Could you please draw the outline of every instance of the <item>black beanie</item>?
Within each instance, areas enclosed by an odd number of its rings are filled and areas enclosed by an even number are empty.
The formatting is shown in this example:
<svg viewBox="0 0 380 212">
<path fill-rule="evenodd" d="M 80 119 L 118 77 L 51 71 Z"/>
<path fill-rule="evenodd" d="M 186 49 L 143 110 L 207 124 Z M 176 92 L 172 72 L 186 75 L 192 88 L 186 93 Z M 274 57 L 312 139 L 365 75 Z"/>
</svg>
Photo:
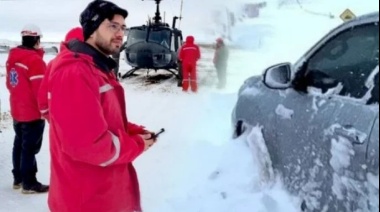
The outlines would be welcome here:
<svg viewBox="0 0 380 212">
<path fill-rule="evenodd" d="M 102 22 L 106 19 L 112 19 L 114 15 L 122 15 L 125 19 L 128 15 L 128 11 L 119 7 L 115 4 L 111 2 L 102 0 L 94 0 L 94 1 L 90 3 L 80 15 L 80 23 L 83 29 L 84 38 L 85 42 L 98 28 Z"/>
</svg>

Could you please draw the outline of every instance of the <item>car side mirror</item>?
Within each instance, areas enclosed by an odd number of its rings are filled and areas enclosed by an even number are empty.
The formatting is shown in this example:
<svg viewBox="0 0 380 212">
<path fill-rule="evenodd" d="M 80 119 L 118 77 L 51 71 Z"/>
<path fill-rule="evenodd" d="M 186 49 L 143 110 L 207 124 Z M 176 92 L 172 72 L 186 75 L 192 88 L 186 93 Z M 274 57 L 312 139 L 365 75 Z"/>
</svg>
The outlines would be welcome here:
<svg viewBox="0 0 380 212">
<path fill-rule="evenodd" d="M 291 63 L 282 63 L 277 65 L 267 68 L 269 69 L 266 69 L 264 74 L 263 81 L 266 86 L 273 89 L 286 89 L 291 87 L 292 67 Z"/>
</svg>

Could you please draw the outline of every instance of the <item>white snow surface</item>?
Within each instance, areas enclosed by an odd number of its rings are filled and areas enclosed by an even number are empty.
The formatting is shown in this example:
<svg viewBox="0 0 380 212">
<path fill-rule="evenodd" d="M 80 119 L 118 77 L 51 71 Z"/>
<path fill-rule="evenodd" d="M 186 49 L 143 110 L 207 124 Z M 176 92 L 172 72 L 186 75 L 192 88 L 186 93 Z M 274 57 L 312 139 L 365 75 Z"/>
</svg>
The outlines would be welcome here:
<svg viewBox="0 0 380 212">
<path fill-rule="evenodd" d="M 231 50 L 228 71 L 228 86 L 223 90 L 216 90 L 216 74 L 211 62 L 214 50 L 202 49 L 202 60 L 198 63 L 200 89 L 198 94 L 184 93 L 177 87 L 173 78 L 158 84 L 145 84 L 143 76 L 121 82 L 126 91 L 128 118 L 135 123 L 142 124 L 151 130 L 166 129 L 157 144 L 135 161 L 140 183 L 143 207 L 145 212 L 233 212 L 298 212 L 300 201 L 284 189 L 281 180 L 274 176 L 266 146 L 259 127 L 255 127 L 238 139 L 232 139 L 231 112 L 236 100 L 238 90 L 246 78 L 260 74 L 267 66 L 282 62 L 294 62 L 318 40 L 331 29 L 342 22 L 338 17 L 343 10 L 349 8 L 359 15 L 379 10 L 379 1 L 371 0 L 365 2 L 357 0 L 338 1 L 318 0 L 301 0 L 303 7 L 320 13 L 335 15 L 334 19 L 306 12 L 300 8 L 296 1 L 288 0 L 286 5 L 278 7 L 279 0 L 268 0 L 268 7 L 260 13 L 260 18 L 239 22 L 234 29 L 231 44 L 242 48 Z M 43 42 L 58 42 L 62 40 L 67 30 L 78 25 L 79 14 L 89 1 L 67 0 L 0 0 L 0 43 L 19 43 L 19 32 L 23 25 L 31 22 L 39 25 L 44 33 Z M 34 211 L 39 212 L 48 211 L 46 194 L 38 195 L 23 195 L 18 191 L 12 190 L 12 163 L 11 156 L 14 134 L 9 113 L 9 95 L 5 85 L 5 63 L 7 55 L 0 53 L 0 145 L 0 211 Z M 230 8 L 237 8 L 243 2 L 254 2 L 254 0 L 220 1 L 184 0 L 183 19 L 180 24 L 185 35 L 194 34 L 198 42 L 213 42 L 216 36 L 205 33 L 213 25 L 208 22 L 210 18 L 210 10 L 226 5 Z M 128 9 L 130 15 L 127 21 L 128 26 L 139 25 L 146 22 L 147 16 L 154 14 L 154 3 L 150 1 L 137 1 L 113 0 L 120 5 Z M 37 177 L 43 183 L 49 183 L 50 165 L 48 131 L 47 124 L 44 136 L 44 141 L 41 151 L 37 156 L 39 171 Z M 331 165 L 336 168 L 349 165 L 345 159 L 352 156 L 349 147 L 340 140 L 334 142 Z M 166 12 L 166 19 L 170 24 L 172 15 L 179 15 L 180 0 L 167 0 L 162 2 L 162 11 Z M 378 176 L 368 175 L 368 179 L 378 192 Z M 334 177 L 337 187 L 346 179 L 337 173 Z M 129 67 L 122 61 L 121 71 L 127 71 Z M 45 62 L 50 61 L 55 55 L 45 55 Z M 337 196 L 341 188 L 336 187 Z"/>
<path fill-rule="evenodd" d="M 280 106 L 279 104 L 275 111 L 277 115 L 278 115 L 283 119 L 292 119 L 292 118 L 294 114 L 294 110 L 289 109 L 284 106 L 285 105 L 280 104 Z"/>
<path fill-rule="evenodd" d="M 351 158 L 354 156 L 355 152 L 354 152 L 352 143 L 350 141 L 343 137 L 339 137 L 338 140 L 334 139 L 332 141 L 331 153 L 332 157 L 330 161 L 330 165 L 334 170 L 335 171 L 340 173 L 343 169 L 345 169 L 349 167 L 351 163 Z"/>
</svg>

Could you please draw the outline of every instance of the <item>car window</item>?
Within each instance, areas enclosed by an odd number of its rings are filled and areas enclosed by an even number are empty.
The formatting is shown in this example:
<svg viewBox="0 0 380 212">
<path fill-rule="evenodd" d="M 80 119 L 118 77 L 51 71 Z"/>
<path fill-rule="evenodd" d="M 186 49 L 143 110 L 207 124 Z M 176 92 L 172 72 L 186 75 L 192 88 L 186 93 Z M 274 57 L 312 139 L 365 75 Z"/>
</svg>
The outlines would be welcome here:
<svg viewBox="0 0 380 212">
<path fill-rule="evenodd" d="M 321 72 L 342 84 L 343 88 L 341 95 L 349 96 L 357 98 L 360 98 L 364 96 L 368 90 L 365 83 L 371 73 L 379 63 L 379 24 L 369 24 L 351 28 L 351 29 L 344 31 L 333 38 L 324 45 L 311 57 L 308 63 L 308 70 Z"/>
</svg>

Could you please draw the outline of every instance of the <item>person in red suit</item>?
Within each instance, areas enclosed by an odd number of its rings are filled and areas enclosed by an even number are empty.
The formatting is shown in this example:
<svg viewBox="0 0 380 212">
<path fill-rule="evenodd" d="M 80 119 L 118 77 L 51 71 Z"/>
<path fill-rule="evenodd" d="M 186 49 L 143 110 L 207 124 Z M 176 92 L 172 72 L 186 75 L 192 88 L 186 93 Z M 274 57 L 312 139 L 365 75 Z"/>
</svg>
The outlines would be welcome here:
<svg viewBox="0 0 380 212">
<path fill-rule="evenodd" d="M 194 93 L 198 91 L 197 78 L 197 74 L 196 69 L 197 61 L 200 59 L 201 55 L 200 51 L 199 46 L 194 43 L 195 40 L 193 36 L 188 36 L 185 43 L 181 48 L 179 52 L 179 60 L 181 61 L 182 65 L 182 74 L 183 78 L 182 87 L 184 92 L 188 91 L 190 85 L 191 89 Z"/>
<path fill-rule="evenodd" d="M 132 123 L 127 116 L 127 111 L 126 93 L 114 74 L 114 69 L 117 65 L 111 56 L 120 51 L 126 29 L 126 20 L 128 11 L 109 1 L 95 0 L 90 2 L 80 15 L 80 21 L 83 31 L 84 42 L 77 40 L 72 40 L 63 46 L 65 48 L 56 58 L 50 73 L 48 82 L 49 102 L 49 128 L 51 164 L 48 200 L 49 211 L 54 212 L 142 212 L 139 182 L 138 176 L 133 164 L 136 158 L 152 147 L 156 141 L 156 137 L 142 126 Z"/>
<path fill-rule="evenodd" d="M 22 41 L 21 45 L 12 49 L 9 54 L 6 64 L 6 84 L 10 94 L 10 103 L 11 113 L 13 120 L 13 125 L 15 132 L 15 136 L 13 150 L 13 174 L 14 178 L 13 189 L 22 189 L 22 193 L 26 194 L 39 193 L 43 193 L 49 191 L 49 186 L 42 184 L 36 180 L 37 167 L 36 154 L 40 151 L 42 143 L 45 123 L 38 108 L 37 97 L 39 88 L 46 69 L 46 65 L 43 59 L 44 52 L 40 45 L 42 34 L 40 28 L 33 24 L 28 24 L 21 30 Z"/>
</svg>

